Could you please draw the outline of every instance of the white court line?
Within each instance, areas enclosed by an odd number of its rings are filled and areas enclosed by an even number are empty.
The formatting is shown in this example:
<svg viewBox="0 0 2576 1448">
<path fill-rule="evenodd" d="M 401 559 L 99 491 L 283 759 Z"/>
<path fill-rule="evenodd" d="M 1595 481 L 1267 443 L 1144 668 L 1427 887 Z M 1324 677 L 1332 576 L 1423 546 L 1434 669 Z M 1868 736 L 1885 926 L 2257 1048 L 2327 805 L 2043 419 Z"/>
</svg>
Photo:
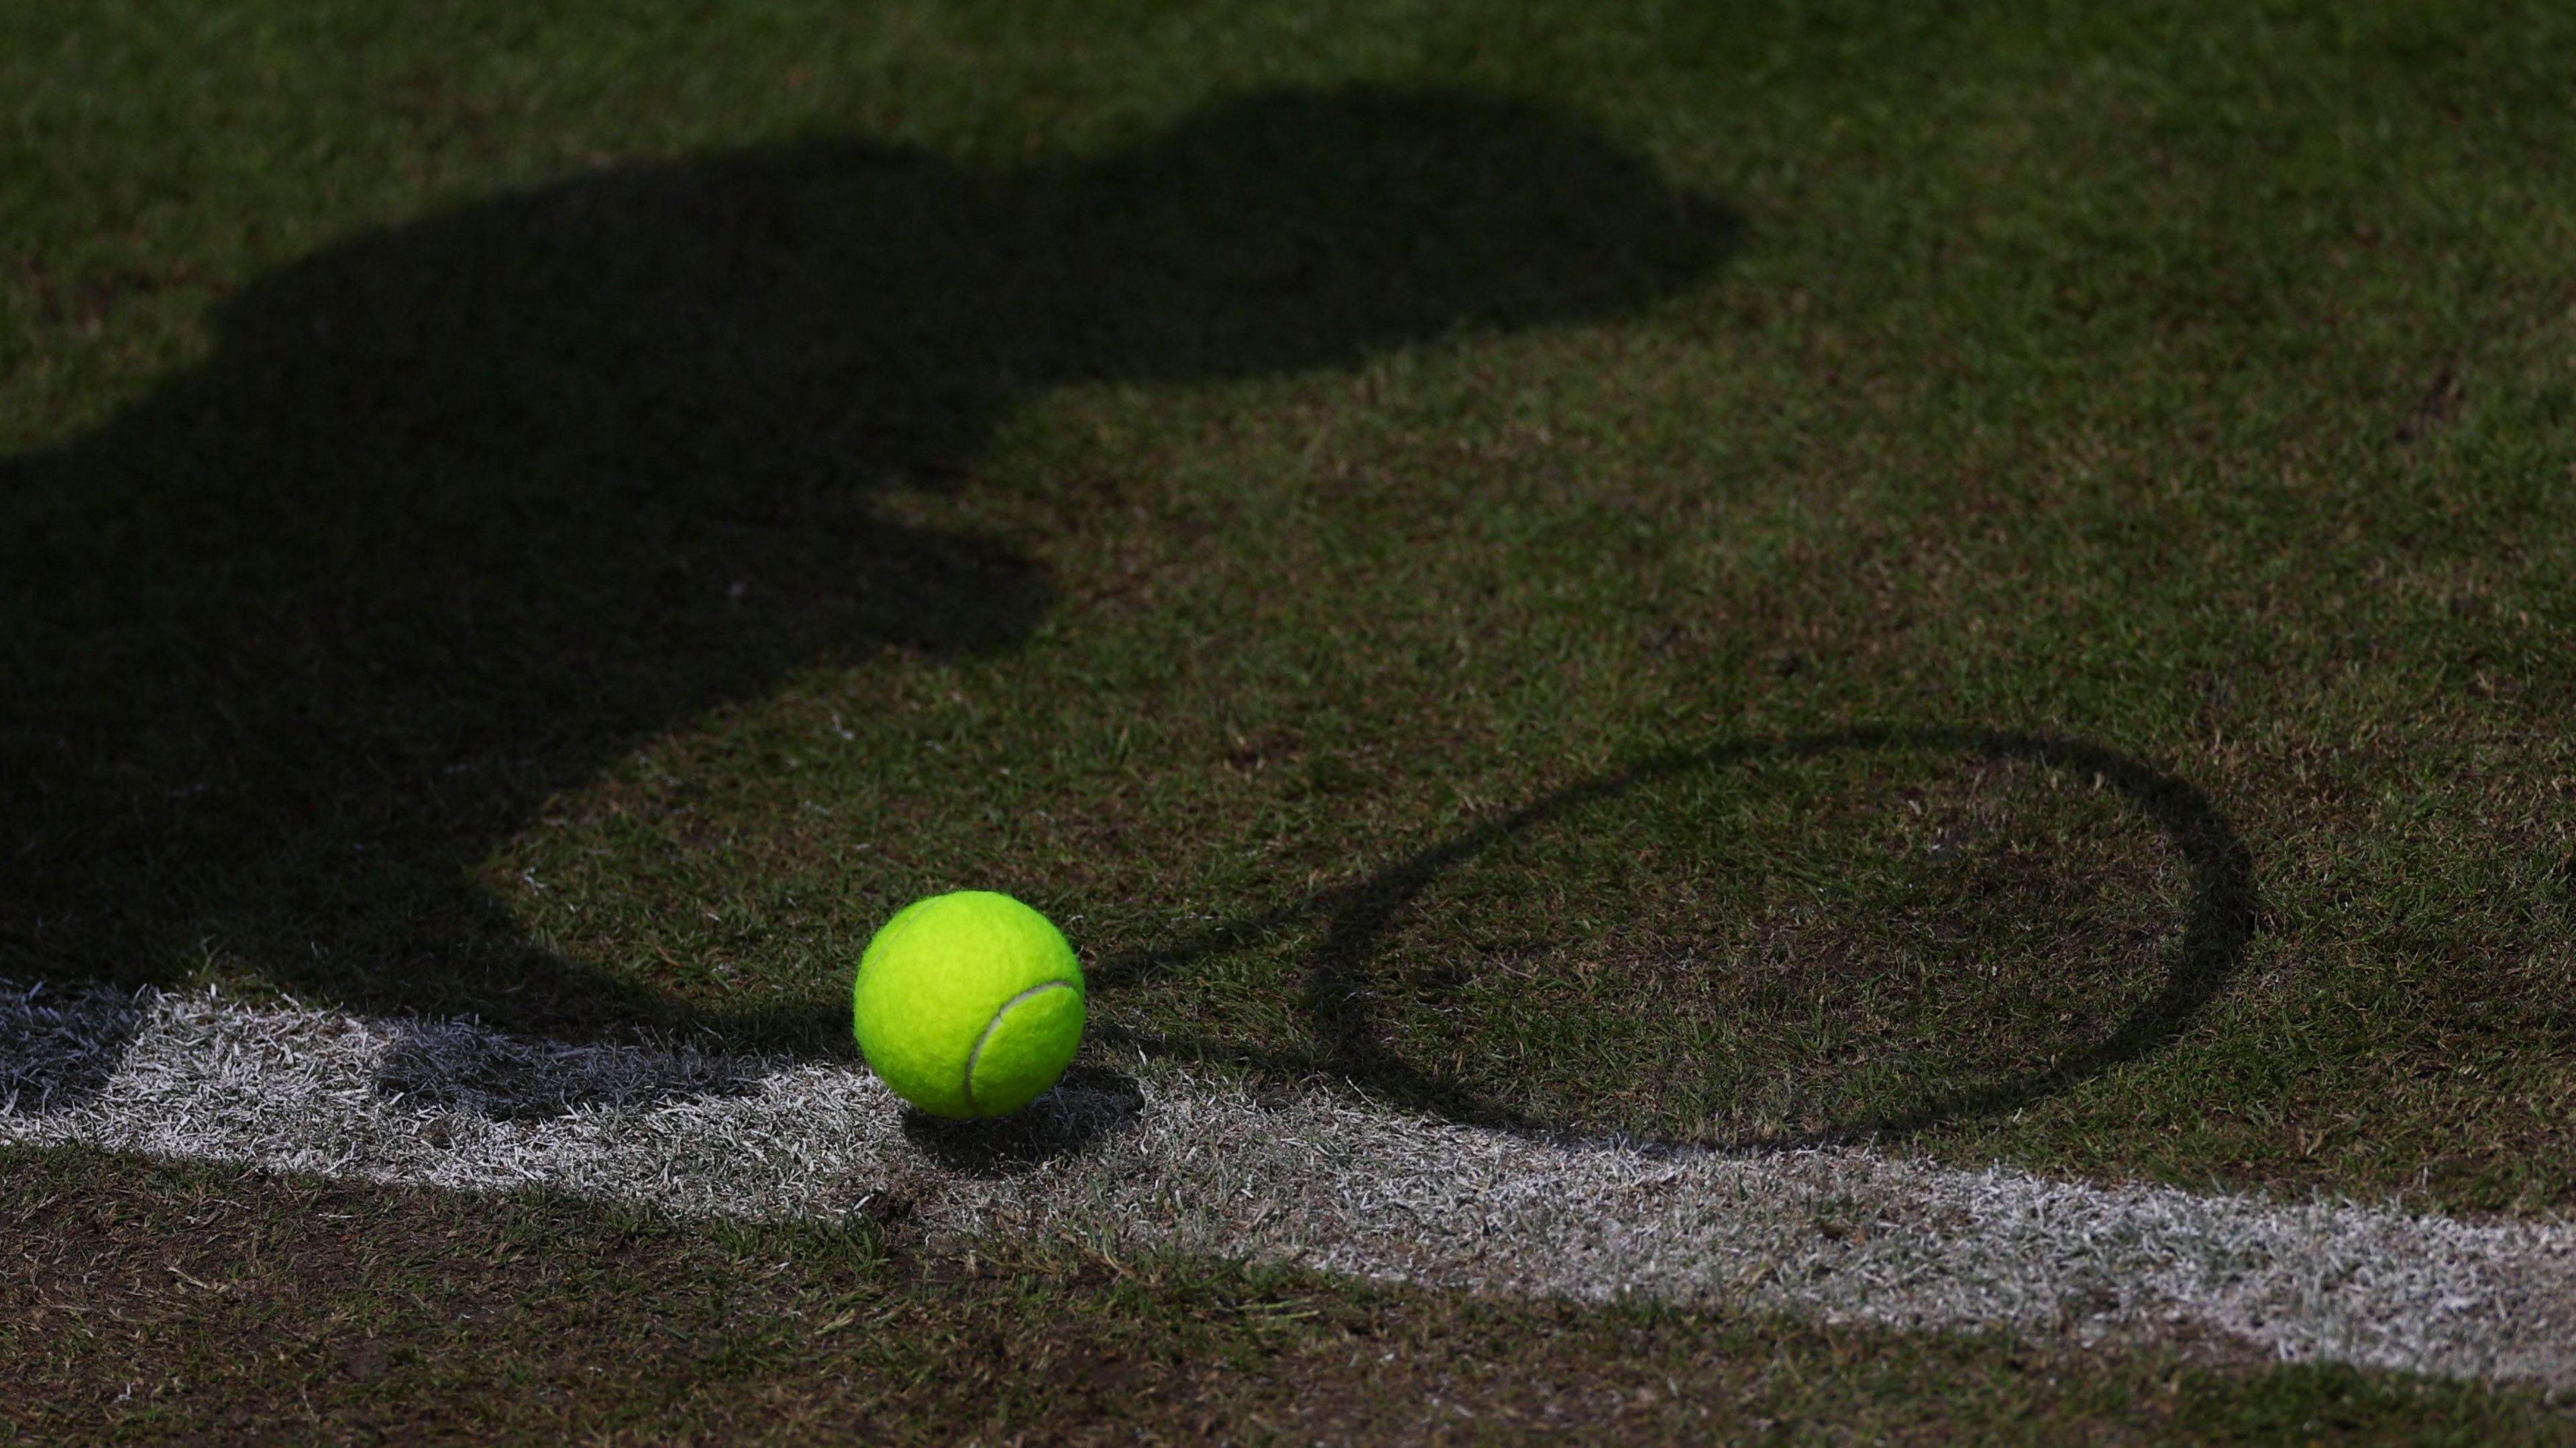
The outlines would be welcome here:
<svg viewBox="0 0 2576 1448">
<path fill-rule="evenodd" d="M 206 993 L 83 994 L 0 982 L 0 1142 L 108 1149 L 448 1189 L 555 1188 L 604 1199 L 746 1218 L 827 1218 L 898 1200 L 933 1234 L 1072 1232 L 1107 1249 L 1167 1248 L 1445 1287 L 1598 1301 L 1620 1296 L 1785 1309 L 1828 1319 L 1928 1328 L 1995 1327 L 2100 1340 L 2217 1332 L 2289 1358 L 2576 1387 L 2576 1226 L 2562 1221 L 2472 1222 L 2363 1206 L 2055 1181 L 2009 1170 L 1961 1171 L 1849 1149 L 1748 1155 L 1547 1141 L 1399 1115 L 1320 1090 L 1276 1100 L 1183 1069 L 1142 1069 L 1141 1098 L 1063 1087 L 1030 1110 L 1032 1133 L 1081 1144 L 1008 1170 L 964 1170 L 915 1142 L 886 1089 L 858 1068 L 637 1046 L 574 1046 L 509 1038 L 476 1025 L 245 1007 Z"/>
</svg>

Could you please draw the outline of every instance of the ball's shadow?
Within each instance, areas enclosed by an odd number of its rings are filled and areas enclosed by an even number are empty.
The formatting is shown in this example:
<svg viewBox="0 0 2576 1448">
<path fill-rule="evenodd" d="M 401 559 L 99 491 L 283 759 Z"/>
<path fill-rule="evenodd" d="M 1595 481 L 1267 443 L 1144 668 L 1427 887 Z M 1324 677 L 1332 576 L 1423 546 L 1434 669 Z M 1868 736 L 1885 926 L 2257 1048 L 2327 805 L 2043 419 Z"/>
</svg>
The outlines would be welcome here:
<svg viewBox="0 0 2576 1448">
<path fill-rule="evenodd" d="M 904 1137 L 928 1159 L 948 1171 L 976 1177 L 999 1178 L 1021 1174 L 1052 1161 L 1077 1155 L 1103 1137 L 1130 1131 L 1138 1124 L 1144 1104 L 1144 1093 L 1132 1077 L 1103 1068 L 1075 1065 L 1054 1087 L 1027 1106 L 1002 1118 L 951 1120 L 906 1108 L 902 1126 Z"/>
</svg>

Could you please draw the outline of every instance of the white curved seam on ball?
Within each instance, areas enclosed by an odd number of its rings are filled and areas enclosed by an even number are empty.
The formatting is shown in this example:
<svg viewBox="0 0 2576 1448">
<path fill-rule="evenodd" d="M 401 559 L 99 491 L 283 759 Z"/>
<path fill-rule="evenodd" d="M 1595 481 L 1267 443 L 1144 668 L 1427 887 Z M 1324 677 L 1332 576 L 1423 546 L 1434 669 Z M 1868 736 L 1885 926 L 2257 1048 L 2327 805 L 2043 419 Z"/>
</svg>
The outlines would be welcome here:
<svg viewBox="0 0 2576 1448">
<path fill-rule="evenodd" d="M 970 1109 L 978 1107 L 972 1087 L 972 1079 L 983 1050 L 1002 1021 L 1015 1007 L 1046 991 L 1075 989 L 1071 982 L 1059 980 L 1044 983 L 1024 990 L 999 1006 L 980 1034 L 965 1065 L 962 1082 L 962 1091 Z"/>
</svg>

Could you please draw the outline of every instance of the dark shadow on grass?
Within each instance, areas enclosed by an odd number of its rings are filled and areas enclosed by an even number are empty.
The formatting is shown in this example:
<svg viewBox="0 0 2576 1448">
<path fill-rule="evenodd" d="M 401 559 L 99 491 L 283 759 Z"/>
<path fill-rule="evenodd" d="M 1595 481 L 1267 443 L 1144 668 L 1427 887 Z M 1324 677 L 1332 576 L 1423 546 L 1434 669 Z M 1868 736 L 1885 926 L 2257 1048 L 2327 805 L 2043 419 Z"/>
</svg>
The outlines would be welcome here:
<svg viewBox="0 0 2576 1448">
<path fill-rule="evenodd" d="M 41 982 L 24 984 L 0 980 L 0 1114 L 33 1114 L 90 1100 L 106 1083 L 144 1022 L 144 1007 L 133 993 L 111 987 L 90 986 L 56 990 Z"/>
<path fill-rule="evenodd" d="M 1274 932 L 1322 919 L 1326 936 L 1313 952 L 1304 1004 L 1324 1050 L 1299 1056 L 1177 1036 L 1103 1032 L 1121 1045 L 1151 1054 L 1347 1082 L 1391 1104 L 1465 1123 L 1548 1136 L 1566 1135 L 1571 1124 L 1535 1118 L 1452 1074 L 1409 1059 L 1391 1042 L 1372 1011 L 1372 973 L 1391 923 L 1442 875 L 1507 839 L 1662 778 L 1745 763 L 1896 749 L 1942 750 L 1999 760 L 2017 760 L 2096 777 L 2159 830 L 2190 871 L 2191 891 L 2181 938 L 2171 950 L 2161 986 L 2107 1036 L 2073 1052 L 2044 1072 L 1926 1094 L 1911 1108 L 1761 1145 L 1775 1149 L 1898 1137 L 2017 1110 L 2171 1043 L 2238 972 L 2254 934 L 2257 909 L 2250 855 L 2237 834 L 2202 791 L 2097 743 L 2055 736 L 1949 727 L 1856 729 L 1837 733 L 1748 740 L 1656 755 L 1594 780 L 1567 787 L 1347 886 L 1268 915 L 1229 922 L 1186 942 L 1105 963 L 1091 974 L 1095 995 L 1179 972 Z"/>
<path fill-rule="evenodd" d="M 401 1019 L 376 1070 L 376 1089 L 385 1094 L 493 1120 L 547 1119 L 581 1108 L 637 1110 L 683 1101 L 756 1095 L 766 1077 L 765 1063 L 708 1041 L 637 1040 L 608 1048 L 496 1034 L 464 1019 Z"/>
<path fill-rule="evenodd" d="M 1648 161 L 1578 121 L 1535 105 L 1472 95 L 1356 89 L 1231 98 L 1100 157 L 985 173 L 909 148 L 834 139 L 607 170 L 340 243 L 245 287 L 215 312 L 210 355 L 83 438 L 0 464 L 0 975 L 168 983 L 212 960 L 314 1001 L 433 1017 L 471 1014 L 514 1032 L 713 1028 L 735 1045 L 847 1052 L 844 1006 L 733 1010 L 565 959 L 524 936 L 472 874 L 495 846 L 642 743 L 728 704 L 763 697 L 797 669 L 878 655 L 983 656 L 1017 648 L 1054 603 L 1055 585 L 1012 538 L 904 521 L 884 493 L 954 489 L 1014 405 L 1049 388 L 1111 379 L 1179 384 L 1336 366 L 1456 334 L 1623 315 L 1707 276 L 1735 231 L 1723 208 L 1669 186 Z"/>
</svg>

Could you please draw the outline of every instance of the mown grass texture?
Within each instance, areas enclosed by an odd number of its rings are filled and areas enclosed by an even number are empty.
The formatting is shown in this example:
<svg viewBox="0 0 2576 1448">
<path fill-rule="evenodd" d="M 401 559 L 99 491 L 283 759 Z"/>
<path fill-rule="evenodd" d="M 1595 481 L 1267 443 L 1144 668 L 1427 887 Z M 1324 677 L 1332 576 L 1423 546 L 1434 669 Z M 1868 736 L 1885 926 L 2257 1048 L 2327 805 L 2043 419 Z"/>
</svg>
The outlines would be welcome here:
<svg viewBox="0 0 2576 1448">
<path fill-rule="evenodd" d="M 1904 1124 L 1907 1149 L 2103 1175 L 2398 1195 L 2455 1209 L 2563 1206 L 2571 1191 L 2566 661 L 2571 385 L 2565 20 L 2536 7 L 2478 27 L 2407 7 L 1947 11 L 1851 4 L 1767 8 L 946 7 L 526 15 L 466 6 L 20 8 L 8 20 L 6 369 L 8 969 L 225 979 L 377 1007 L 467 1011 L 556 1029 L 677 1018 L 826 1051 L 857 945 L 903 899 L 958 884 L 1018 890 L 1109 965 L 1238 926 L 1228 950 L 1100 994 L 1103 1043 L 1321 1074 L 1384 1059 L 1522 1120 L 1737 1142 Z M 2193 863 L 2098 771 L 1949 744 L 1989 729 L 2073 742 L 2190 789 L 2244 848 L 2246 940 L 2188 1016 L 2073 1074 L 2188 965 Z M 1363 961 L 1332 954 L 1329 900 L 1559 789 L 1693 748 L 1725 756 L 1517 833 L 1408 895 Z M 1896 745 L 1806 750 L 1859 727 Z"/>
<path fill-rule="evenodd" d="M 1580 1435 L 1631 1441 L 2276 1441 L 2547 1442 L 2564 1418 L 2536 1396 L 2163 1349 L 2095 1350 L 1982 1336 L 1906 1334 L 1647 1308 L 1588 1309 L 1366 1287 L 1190 1260 L 1105 1260 L 1068 1244 L 998 1243 L 991 1255 L 924 1255 L 878 1225 L 706 1229 L 553 1197 L 488 1200 L 67 1153 L 0 1157 L 0 1214 L 19 1249 L 0 1278 L 0 1338 L 17 1373 L 0 1425 L 41 1440 L 160 1441 L 197 1436 L 273 1441 L 440 1440 L 1016 1442 L 1492 1442 Z"/>
</svg>

